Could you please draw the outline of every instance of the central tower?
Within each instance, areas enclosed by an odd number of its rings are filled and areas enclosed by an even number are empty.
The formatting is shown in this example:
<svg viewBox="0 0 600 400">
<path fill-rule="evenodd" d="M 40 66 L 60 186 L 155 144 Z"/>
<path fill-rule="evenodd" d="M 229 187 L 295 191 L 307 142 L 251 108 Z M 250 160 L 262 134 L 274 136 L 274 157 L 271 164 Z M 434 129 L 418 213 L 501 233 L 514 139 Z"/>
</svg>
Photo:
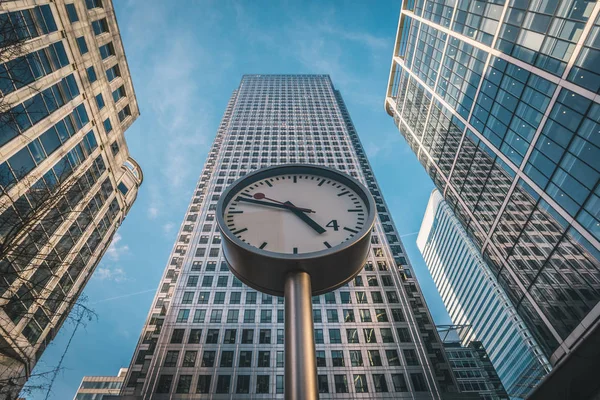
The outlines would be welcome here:
<svg viewBox="0 0 600 400">
<path fill-rule="evenodd" d="M 349 174 L 369 188 L 375 200 L 378 214 L 372 236 L 370 254 L 362 272 L 350 283 L 334 292 L 312 298 L 320 398 L 356 398 L 358 393 L 377 393 L 378 398 L 400 398 L 439 399 L 443 393 L 457 391 L 430 315 L 382 196 L 341 96 L 327 75 L 246 75 L 231 97 L 187 212 L 134 354 L 122 394 L 140 396 L 145 399 L 186 398 L 188 393 L 203 394 L 208 398 L 284 398 L 284 299 L 259 293 L 245 286 L 231 274 L 222 254 L 215 215 L 220 194 L 236 179 L 258 168 L 287 163 L 303 163 L 328 166 Z"/>
</svg>

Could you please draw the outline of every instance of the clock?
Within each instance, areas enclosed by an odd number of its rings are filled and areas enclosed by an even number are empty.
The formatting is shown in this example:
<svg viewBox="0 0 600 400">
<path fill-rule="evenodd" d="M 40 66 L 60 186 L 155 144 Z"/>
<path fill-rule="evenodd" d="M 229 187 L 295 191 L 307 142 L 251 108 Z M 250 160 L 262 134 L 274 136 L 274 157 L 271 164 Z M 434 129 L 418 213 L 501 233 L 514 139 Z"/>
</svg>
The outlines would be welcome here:
<svg viewBox="0 0 600 400">
<path fill-rule="evenodd" d="M 349 176 L 333 169 L 314 165 L 291 164 L 264 168 L 253 172 L 237 180 L 221 195 L 217 208 L 217 220 L 223 236 L 223 252 L 232 272 L 247 285 L 263 292 L 283 296 L 285 277 L 290 271 L 303 271 L 310 274 L 313 294 L 325 293 L 345 284 L 361 270 L 368 252 L 375 215 L 375 204 L 369 192 L 361 183 Z"/>
</svg>

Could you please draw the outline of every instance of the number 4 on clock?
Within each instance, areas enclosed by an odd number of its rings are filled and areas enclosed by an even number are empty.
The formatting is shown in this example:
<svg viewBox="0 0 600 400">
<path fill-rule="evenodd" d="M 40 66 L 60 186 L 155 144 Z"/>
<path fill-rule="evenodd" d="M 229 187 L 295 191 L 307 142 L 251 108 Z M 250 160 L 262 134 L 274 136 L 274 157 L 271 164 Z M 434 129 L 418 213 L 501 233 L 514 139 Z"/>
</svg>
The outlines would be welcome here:
<svg viewBox="0 0 600 400">
<path fill-rule="evenodd" d="M 335 220 L 332 220 L 328 223 L 327 223 L 326 227 L 329 227 L 334 229 L 334 231 L 338 231 L 339 230 L 339 226 L 337 220 L 333 219 Z"/>
</svg>

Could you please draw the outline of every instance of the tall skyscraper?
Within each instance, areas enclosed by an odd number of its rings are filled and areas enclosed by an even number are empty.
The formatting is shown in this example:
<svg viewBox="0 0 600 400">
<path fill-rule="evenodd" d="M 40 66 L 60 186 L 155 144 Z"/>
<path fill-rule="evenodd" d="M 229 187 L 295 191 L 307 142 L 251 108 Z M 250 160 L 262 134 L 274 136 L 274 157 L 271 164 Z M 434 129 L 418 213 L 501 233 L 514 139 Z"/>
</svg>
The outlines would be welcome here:
<svg viewBox="0 0 600 400">
<path fill-rule="evenodd" d="M 0 13 L 1 50 L 0 56 L 0 396 L 9 391 L 17 391 L 28 377 L 47 345 L 55 336 L 111 241 L 113 235 L 134 202 L 143 178 L 139 167 L 129 154 L 123 133 L 140 115 L 111 0 L 63 1 L 3 1 Z"/>
<path fill-rule="evenodd" d="M 600 89 L 600 65 L 597 61 L 600 3 L 580 0 L 552 1 L 467 1 L 410 0 L 403 2 L 385 104 L 386 109 L 477 247 L 546 356 L 554 364 L 566 360 L 577 363 L 583 359 L 568 356 L 588 338 L 600 335 L 600 199 L 599 195 L 600 159 L 600 105 L 597 100 Z"/>
<path fill-rule="evenodd" d="M 286 163 L 306 163 L 330 166 L 349 174 L 367 185 L 377 202 L 378 216 L 373 235 L 371 252 L 363 272 L 343 288 L 313 299 L 318 382 L 321 398 L 353 398 L 359 393 L 376 393 L 379 398 L 441 398 L 443 392 L 456 392 L 456 387 L 446 361 L 442 345 L 393 223 L 342 98 L 327 75 L 246 75 L 231 97 L 185 217 L 133 357 L 122 394 L 146 399 L 187 398 L 188 393 L 205 394 L 207 398 L 284 398 L 284 299 L 258 293 L 245 286 L 230 273 L 220 250 L 221 237 L 216 225 L 215 212 L 220 193 L 237 178 L 260 167 Z"/>
<path fill-rule="evenodd" d="M 117 376 L 84 376 L 76 394 L 73 400 L 105 400 L 110 397 L 117 397 L 123 384 L 127 372 L 127 368 L 121 368 Z"/>
<path fill-rule="evenodd" d="M 420 250 L 453 323 L 464 328 L 456 330 L 464 347 L 475 341 L 479 341 L 488 351 L 489 358 L 508 393 L 513 398 L 524 398 L 550 369 L 549 363 L 504 291 L 499 285 L 496 277 L 485 263 L 464 229 L 437 189 L 432 192 L 417 240 L 417 245 Z"/>
</svg>

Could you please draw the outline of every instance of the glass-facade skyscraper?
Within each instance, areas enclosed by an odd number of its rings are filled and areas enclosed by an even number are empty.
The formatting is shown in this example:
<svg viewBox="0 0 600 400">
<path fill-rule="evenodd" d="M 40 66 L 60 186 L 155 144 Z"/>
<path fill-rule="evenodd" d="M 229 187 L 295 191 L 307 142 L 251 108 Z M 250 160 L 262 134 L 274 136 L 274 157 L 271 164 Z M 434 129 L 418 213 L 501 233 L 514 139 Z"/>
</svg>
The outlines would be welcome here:
<svg viewBox="0 0 600 400">
<path fill-rule="evenodd" d="M 142 171 L 129 153 L 124 133 L 139 116 L 138 106 L 111 0 L 32 0 L 2 2 L 0 13 L 0 392 L 0 398 L 13 398 L 32 371 L 48 344 L 52 341 L 76 302 L 133 203 L 143 179 Z"/>
<path fill-rule="evenodd" d="M 495 0 L 487 2 L 479 1 L 411 0 L 403 2 L 391 68 L 385 108 L 474 242 L 545 354 L 553 364 L 565 359 L 600 323 L 600 185 L 600 125 L 598 39 L 600 3 L 580 0 L 550 1 Z"/>
<path fill-rule="evenodd" d="M 495 277 L 483 260 L 477 248 L 469 238 L 466 232 L 437 189 L 432 192 L 417 240 L 417 245 L 430 272 L 453 323 L 461 328 L 456 330 L 463 346 L 478 341 L 488 350 L 487 354 L 508 394 L 513 398 L 524 398 L 539 382 L 548 371 L 550 366 L 545 356 Z"/>
<path fill-rule="evenodd" d="M 312 299 L 320 398 L 355 398 L 360 397 L 432 399 L 457 390 L 446 360 L 443 348 L 399 237 L 342 98 L 327 75 L 246 75 L 231 97 L 186 214 L 134 354 L 122 394 L 147 399 L 184 399 L 193 393 L 203 398 L 284 398 L 284 299 L 259 293 L 245 286 L 230 273 L 220 248 L 221 238 L 215 219 L 216 204 L 222 191 L 236 179 L 260 167 L 288 163 L 305 163 L 329 166 L 351 175 L 366 184 L 376 200 L 378 214 L 372 238 L 372 247 L 363 272 L 343 288 Z"/>
</svg>

